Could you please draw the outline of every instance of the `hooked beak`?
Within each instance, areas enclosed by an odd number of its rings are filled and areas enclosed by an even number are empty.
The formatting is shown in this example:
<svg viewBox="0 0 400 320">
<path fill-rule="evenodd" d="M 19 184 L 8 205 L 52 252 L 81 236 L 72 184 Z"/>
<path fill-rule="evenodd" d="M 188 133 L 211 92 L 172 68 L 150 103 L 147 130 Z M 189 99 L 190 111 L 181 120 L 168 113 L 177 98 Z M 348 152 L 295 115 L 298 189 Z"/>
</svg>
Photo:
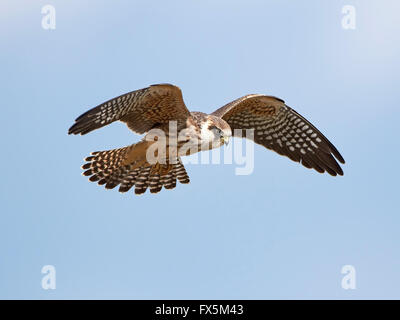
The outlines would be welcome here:
<svg viewBox="0 0 400 320">
<path fill-rule="evenodd" d="M 221 137 L 222 142 L 226 145 L 228 145 L 229 141 L 229 137 L 228 136 L 225 136 Z"/>
</svg>

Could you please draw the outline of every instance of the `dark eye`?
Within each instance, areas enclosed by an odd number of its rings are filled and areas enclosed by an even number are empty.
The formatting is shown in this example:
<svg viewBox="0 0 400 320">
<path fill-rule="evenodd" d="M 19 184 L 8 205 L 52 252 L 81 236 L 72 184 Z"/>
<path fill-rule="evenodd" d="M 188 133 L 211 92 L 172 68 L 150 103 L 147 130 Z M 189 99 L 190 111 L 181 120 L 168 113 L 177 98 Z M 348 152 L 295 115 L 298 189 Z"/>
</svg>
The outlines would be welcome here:
<svg viewBox="0 0 400 320">
<path fill-rule="evenodd" d="M 209 127 L 209 130 L 213 131 L 215 135 L 223 136 L 221 135 L 223 135 L 222 130 L 213 125 Z"/>
</svg>

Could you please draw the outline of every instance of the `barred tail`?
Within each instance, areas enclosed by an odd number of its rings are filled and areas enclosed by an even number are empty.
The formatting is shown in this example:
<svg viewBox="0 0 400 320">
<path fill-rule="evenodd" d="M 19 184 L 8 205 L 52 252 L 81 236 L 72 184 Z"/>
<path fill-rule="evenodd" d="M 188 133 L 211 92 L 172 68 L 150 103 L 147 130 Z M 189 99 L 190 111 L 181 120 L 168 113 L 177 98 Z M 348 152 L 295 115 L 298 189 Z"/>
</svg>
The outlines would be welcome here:
<svg viewBox="0 0 400 320">
<path fill-rule="evenodd" d="M 105 185 L 105 188 L 112 189 L 119 185 L 119 192 L 127 192 L 135 185 L 135 194 L 142 194 L 149 188 L 151 193 L 158 193 L 164 187 L 166 189 L 172 189 L 176 187 L 176 180 L 185 185 L 191 181 L 179 157 L 168 164 L 156 164 L 152 165 L 145 161 L 145 148 L 138 146 L 139 143 L 128 147 L 105 151 L 95 152 L 85 159 L 86 163 L 81 168 L 85 170 L 82 175 L 89 176 L 89 181 L 96 182 L 100 185 Z"/>
</svg>

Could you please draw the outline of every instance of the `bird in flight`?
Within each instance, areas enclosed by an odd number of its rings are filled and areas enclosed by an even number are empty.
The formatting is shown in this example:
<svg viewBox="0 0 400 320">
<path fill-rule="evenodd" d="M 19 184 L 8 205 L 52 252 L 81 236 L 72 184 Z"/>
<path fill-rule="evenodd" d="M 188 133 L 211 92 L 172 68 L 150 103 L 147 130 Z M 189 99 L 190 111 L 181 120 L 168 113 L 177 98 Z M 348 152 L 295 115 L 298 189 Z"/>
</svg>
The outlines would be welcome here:
<svg viewBox="0 0 400 320">
<path fill-rule="evenodd" d="M 170 84 L 156 84 L 145 88 L 127 93 L 103 103 L 79 116 L 69 130 L 69 134 L 86 134 L 118 120 L 124 122 L 134 132 L 145 135 L 141 141 L 126 147 L 111 150 L 92 152 L 82 167 L 84 176 L 89 176 L 89 180 L 111 189 L 119 185 L 119 192 L 126 192 L 135 186 L 135 194 L 142 194 L 149 188 L 151 193 L 158 193 L 162 188 L 169 189 L 175 188 L 177 179 L 182 184 L 189 183 L 189 177 L 181 160 L 181 156 L 222 146 L 232 135 L 242 137 L 245 130 L 253 130 L 251 138 L 254 142 L 300 163 L 307 168 L 312 168 L 321 173 L 326 172 L 333 176 L 343 175 L 342 169 L 335 159 L 344 164 L 344 159 L 335 147 L 318 129 L 279 98 L 260 94 L 250 94 L 237 99 L 209 114 L 198 112 L 190 112 L 185 105 L 180 88 Z M 166 147 L 152 153 L 156 158 L 149 160 L 149 151 L 157 143 L 165 142 Z M 171 140 L 171 123 L 175 124 L 176 131 L 179 132 L 179 139 Z M 164 135 L 164 139 L 154 137 L 155 131 Z"/>
</svg>

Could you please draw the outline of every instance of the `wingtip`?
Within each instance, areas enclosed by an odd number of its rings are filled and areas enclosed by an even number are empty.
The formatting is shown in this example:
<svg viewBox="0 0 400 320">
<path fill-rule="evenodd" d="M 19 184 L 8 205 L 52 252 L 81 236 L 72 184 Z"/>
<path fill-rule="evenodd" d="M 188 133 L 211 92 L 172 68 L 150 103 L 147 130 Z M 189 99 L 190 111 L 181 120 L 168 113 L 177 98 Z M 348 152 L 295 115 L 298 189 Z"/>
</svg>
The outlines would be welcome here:
<svg viewBox="0 0 400 320">
<path fill-rule="evenodd" d="M 75 135 L 79 133 L 80 132 L 76 130 L 76 123 L 74 123 L 68 130 L 68 135 L 72 135 L 71 134 Z"/>
<path fill-rule="evenodd" d="M 336 149 L 332 150 L 332 152 L 335 157 L 341 164 L 345 164 L 345 160 L 344 159 L 337 149 L 335 148 Z"/>
</svg>

